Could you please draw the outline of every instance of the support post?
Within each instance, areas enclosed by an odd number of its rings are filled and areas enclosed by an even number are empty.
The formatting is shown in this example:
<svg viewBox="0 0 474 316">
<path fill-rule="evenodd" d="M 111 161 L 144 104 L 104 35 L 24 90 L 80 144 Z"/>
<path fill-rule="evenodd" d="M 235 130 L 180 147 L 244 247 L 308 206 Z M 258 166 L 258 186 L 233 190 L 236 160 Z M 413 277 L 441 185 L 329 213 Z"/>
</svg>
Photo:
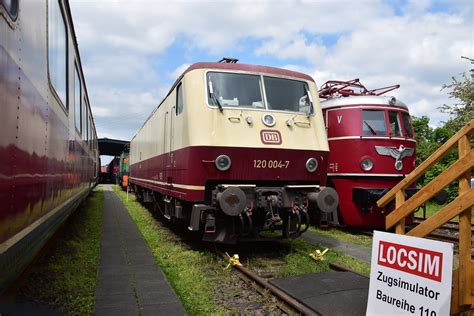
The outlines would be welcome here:
<svg viewBox="0 0 474 316">
<path fill-rule="evenodd" d="M 471 255 L 472 244 L 471 237 L 472 237 L 471 230 L 471 206 L 459 215 L 459 305 L 472 305 L 471 297 L 472 282 L 471 275 L 472 274 Z M 459 159 L 460 159 L 471 151 L 469 135 L 465 135 L 458 141 Z M 459 196 L 471 190 L 470 185 L 470 172 L 467 172 L 459 178 Z"/>
<path fill-rule="evenodd" d="M 396 209 L 402 206 L 402 205 L 405 201 L 405 194 L 404 189 L 403 189 L 396 192 L 395 201 L 395 209 Z M 395 231 L 396 233 L 404 235 L 405 233 L 405 217 L 404 217 L 396 224 Z"/>
</svg>

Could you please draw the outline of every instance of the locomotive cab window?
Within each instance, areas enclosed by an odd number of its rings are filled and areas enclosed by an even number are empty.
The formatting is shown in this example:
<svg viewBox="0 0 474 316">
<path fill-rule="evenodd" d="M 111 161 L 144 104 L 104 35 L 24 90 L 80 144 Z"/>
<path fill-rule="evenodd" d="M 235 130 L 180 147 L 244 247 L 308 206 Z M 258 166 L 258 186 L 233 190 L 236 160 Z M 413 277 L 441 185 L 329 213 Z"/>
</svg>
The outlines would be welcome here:
<svg viewBox="0 0 474 316">
<path fill-rule="evenodd" d="M 405 128 L 405 132 L 407 136 L 408 137 L 412 138 L 414 136 L 413 129 L 411 122 L 411 119 L 409 114 L 407 113 L 402 113 L 403 123 L 403 124 Z"/>
<path fill-rule="evenodd" d="M 184 107 L 183 92 L 182 83 L 180 83 L 177 88 L 177 92 L 176 109 L 176 115 L 178 115 L 183 112 Z"/>
<path fill-rule="evenodd" d="M 61 102 L 63 107 L 67 110 L 67 65 L 67 39 L 66 26 L 62 11 L 58 0 L 50 0 L 48 7 L 48 60 L 50 81 L 56 94 Z"/>
<path fill-rule="evenodd" d="M 263 99 L 261 89 L 260 77 L 256 75 L 211 72 L 207 74 L 208 94 L 208 104 L 221 107 L 231 107 L 264 108 Z"/>
<path fill-rule="evenodd" d="M 310 99 L 309 90 L 307 84 L 304 82 L 293 80 L 270 77 L 264 77 L 264 83 L 267 101 L 268 109 L 271 110 L 283 111 L 300 112 L 312 113 L 312 105 Z"/>
<path fill-rule="evenodd" d="M 81 99 L 82 101 L 81 92 L 81 82 L 79 78 L 80 78 L 78 73 L 77 64 L 75 68 L 74 83 L 74 94 L 75 124 L 76 129 L 80 135 L 82 131 L 82 106 Z"/>
<path fill-rule="evenodd" d="M 313 107 L 308 85 L 302 81 L 257 75 L 230 73 L 222 73 L 210 72 L 207 74 L 208 96 L 208 101 L 209 105 L 217 106 L 222 109 L 224 107 L 234 107 L 256 109 L 264 109 L 277 111 L 294 112 L 301 112 L 309 114 L 313 114 Z"/>
<path fill-rule="evenodd" d="M 385 116 L 385 112 L 382 110 L 362 110 L 362 127 L 363 135 L 387 135 Z"/>
<path fill-rule="evenodd" d="M 399 112 L 389 111 L 389 116 L 390 132 L 390 136 L 402 136 L 398 113 Z"/>
<path fill-rule="evenodd" d="M 1 5 L 2 5 L 12 20 L 16 20 L 18 13 L 18 0 L 0 0 Z"/>
</svg>

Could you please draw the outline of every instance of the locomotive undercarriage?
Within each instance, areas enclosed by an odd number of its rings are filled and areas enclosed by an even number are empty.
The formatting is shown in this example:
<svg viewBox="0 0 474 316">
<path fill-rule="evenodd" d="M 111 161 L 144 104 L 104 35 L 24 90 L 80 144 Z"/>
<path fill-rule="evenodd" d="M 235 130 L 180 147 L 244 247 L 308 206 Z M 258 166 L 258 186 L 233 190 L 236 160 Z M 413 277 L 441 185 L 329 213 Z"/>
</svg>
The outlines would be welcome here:
<svg viewBox="0 0 474 316">
<path fill-rule="evenodd" d="M 337 194 L 332 188 L 306 185 L 291 185 L 280 187 L 258 187 L 254 185 L 225 185 L 221 184 L 214 187 L 211 191 L 211 201 L 207 204 L 194 204 L 176 199 L 153 191 L 141 188 L 135 188 L 136 192 L 143 202 L 151 203 L 154 212 L 158 213 L 170 221 L 181 220 L 187 223 L 190 231 L 202 232 L 204 241 L 227 243 L 235 243 L 239 241 L 249 241 L 262 240 L 260 233 L 265 231 L 272 232 L 280 232 L 281 236 L 273 238 L 296 238 L 307 230 L 311 222 L 310 217 L 328 217 L 337 224 L 337 211 L 338 199 Z"/>
</svg>

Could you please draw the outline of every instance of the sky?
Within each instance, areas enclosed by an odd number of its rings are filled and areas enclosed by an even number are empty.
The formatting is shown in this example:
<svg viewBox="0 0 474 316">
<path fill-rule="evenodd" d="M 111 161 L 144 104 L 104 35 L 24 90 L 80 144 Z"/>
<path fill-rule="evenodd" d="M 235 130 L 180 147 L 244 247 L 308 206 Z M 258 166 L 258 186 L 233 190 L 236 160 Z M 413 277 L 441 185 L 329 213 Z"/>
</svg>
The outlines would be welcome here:
<svg viewBox="0 0 474 316">
<path fill-rule="evenodd" d="M 454 102 L 441 87 L 473 66 L 460 56 L 474 57 L 474 1 L 463 0 L 427 1 L 327 0 L 311 1 L 305 0 L 239 1 L 145 0 L 128 1 L 122 0 L 70 0 L 71 8 L 88 92 L 98 136 L 130 140 L 153 110 L 161 101 L 179 75 L 192 63 L 203 61 L 217 61 L 224 57 L 237 57 L 241 63 L 280 67 L 307 73 L 321 86 L 326 80 L 347 80 L 358 78 L 370 89 L 399 84 L 401 88 L 391 93 L 409 106 L 412 115 L 429 117 L 431 126 L 437 126 L 449 117 L 439 112 L 438 106 Z"/>
</svg>

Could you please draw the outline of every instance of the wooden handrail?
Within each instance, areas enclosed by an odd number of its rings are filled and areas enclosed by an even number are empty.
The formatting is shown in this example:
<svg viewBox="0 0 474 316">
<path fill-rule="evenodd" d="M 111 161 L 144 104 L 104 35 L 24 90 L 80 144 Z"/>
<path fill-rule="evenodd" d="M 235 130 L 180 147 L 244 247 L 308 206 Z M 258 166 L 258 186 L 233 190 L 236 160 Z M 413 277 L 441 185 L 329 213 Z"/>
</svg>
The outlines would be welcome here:
<svg viewBox="0 0 474 316">
<path fill-rule="evenodd" d="M 464 156 L 425 186 L 416 193 L 400 207 L 398 207 L 386 217 L 386 229 L 389 229 L 395 225 L 401 218 L 409 215 L 412 211 L 420 206 L 453 181 L 471 169 L 474 165 L 474 150 L 471 150 L 468 155 Z"/>
<path fill-rule="evenodd" d="M 430 168 L 440 160 L 450 149 L 454 147 L 463 136 L 467 135 L 471 135 L 474 131 L 474 119 L 473 119 L 454 135 L 445 143 L 440 147 L 427 159 L 423 162 L 413 171 L 395 186 L 381 198 L 377 202 L 378 207 L 383 207 L 393 199 L 395 198 L 396 192 L 405 189 L 413 183 L 418 179 Z"/>
</svg>

